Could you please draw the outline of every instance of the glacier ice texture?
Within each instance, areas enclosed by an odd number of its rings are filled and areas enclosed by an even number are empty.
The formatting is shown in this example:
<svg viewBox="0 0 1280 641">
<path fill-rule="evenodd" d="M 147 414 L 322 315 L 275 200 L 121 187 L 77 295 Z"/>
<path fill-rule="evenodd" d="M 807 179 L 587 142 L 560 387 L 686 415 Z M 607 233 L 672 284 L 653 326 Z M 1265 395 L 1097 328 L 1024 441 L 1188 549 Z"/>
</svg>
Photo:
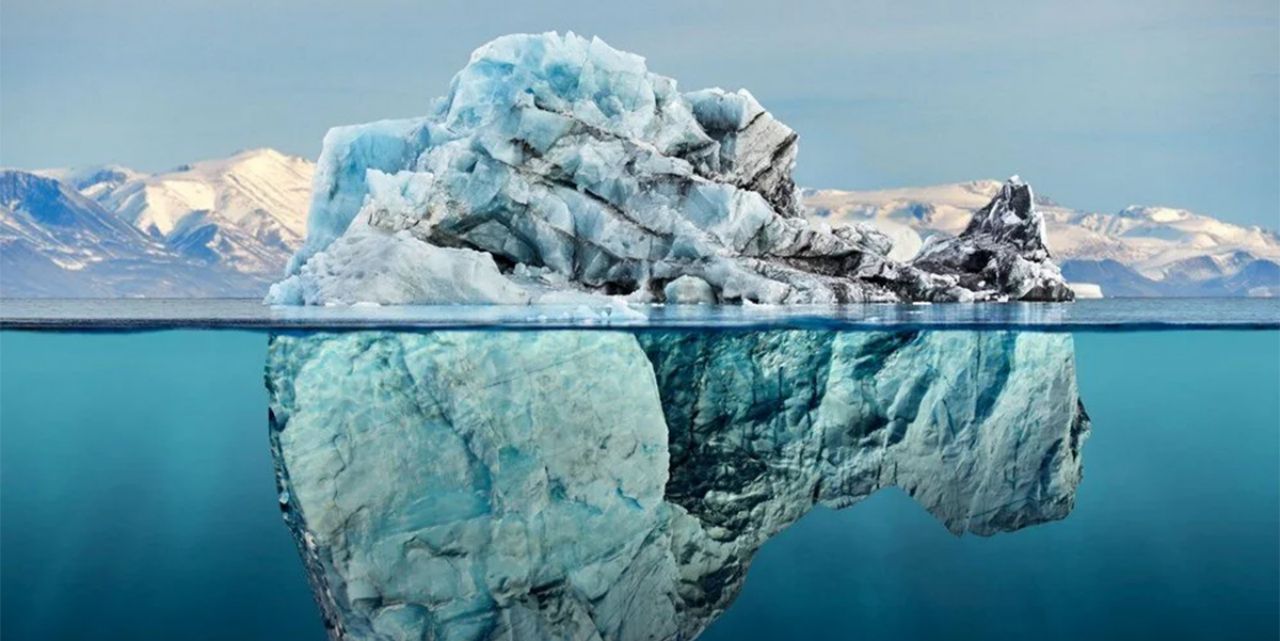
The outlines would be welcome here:
<svg viewBox="0 0 1280 641">
<path fill-rule="evenodd" d="M 266 301 L 281 304 L 422 303 L 516 303 L 541 300 L 549 292 L 578 292 L 588 296 L 624 296 L 633 302 L 834 303 L 881 301 L 1061 300 L 1072 298 L 1043 245 L 1043 224 L 1030 201 L 1017 200 L 1013 216 L 994 215 L 925 262 L 907 263 L 889 259 L 892 240 L 865 223 L 834 228 L 807 220 L 791 175 L 797 158 L 797 133 L 773 117 L 749 92 L 712 89 L 680 93 L 674 80 L 649 72 L 643 58 L 573 34 L 504 35 L 477 50 L 452 82 L 449 92 L 425 117 L 335 128 L 327 134 L 317 165 L 305 244 L 291 260 L 286 279 L 273 287 Z M 451 279 L 466 273 L 472 286 L 456 287 Z M 1018 241 L 1023 233 L 1039 234 L 1039 244 Z"/>
<path fill-rule="evenodd" d="M 751 559 L 763 543 L 816 506 L 847 507 L 885 487 L 900 487 L 955 533 L 995 534 L 1067 516 L 1081 476 L 1081 444 L 1090 427 L 1076 388 L 1072 339 L 1068 334 L 999 332 L 845 332 L 790 330 L 747 332 L 636 332 L 571 330 L 528 332 L 358 332 L 272 335 L 267 363 L 272 448 L 284 517 L 297 544 L 333 640 L 692 639 L 728 607 L 741 588 Z"/>
<path fill-rule="evenodd" d="M 931 236 L 917 254 L 913 264 L 935 273 L 952 274 L 967 290 L 1002 292 L 1014 299 L 1041 300 L 1071 300 L 1073 296 L 1058 267 L 1049 260 L 1044 218 L 1035 211 L 1035 198 L 1031 188 L 1015 176 L 1002 185 L 990 203 L 975 213 L 963 232 L 955 238 Z"/>
</svg>

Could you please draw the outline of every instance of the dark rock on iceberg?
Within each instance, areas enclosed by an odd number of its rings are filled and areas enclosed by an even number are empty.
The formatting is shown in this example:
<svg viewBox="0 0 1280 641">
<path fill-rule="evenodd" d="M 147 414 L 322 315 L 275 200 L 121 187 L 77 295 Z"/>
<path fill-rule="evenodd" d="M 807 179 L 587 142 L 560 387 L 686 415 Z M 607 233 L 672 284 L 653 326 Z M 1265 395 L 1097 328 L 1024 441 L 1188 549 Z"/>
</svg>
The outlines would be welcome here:
<svg viewBox="0 0 1280 641">
<path fill-rule="evenodd" d="M 1061 301 L 1074 299 L 1074 294 L 1066 284 L 1059 268 L 1051 260 L 1045 241 L 1045 224 L 1042 216 L 1036 211 L 1032 189 L 1015 176 L 1005 183 L 990 203 L 976 213 L 964 231 L 955 238 L 931 237 L 913 261 L 913 265 L 928 272 L 956 277 L 963 289 L 974 292 L 976 297 L 984 298 L 991 294 L 1004 295 L 1011 299 L 1031 301 Z"/>
</svg>

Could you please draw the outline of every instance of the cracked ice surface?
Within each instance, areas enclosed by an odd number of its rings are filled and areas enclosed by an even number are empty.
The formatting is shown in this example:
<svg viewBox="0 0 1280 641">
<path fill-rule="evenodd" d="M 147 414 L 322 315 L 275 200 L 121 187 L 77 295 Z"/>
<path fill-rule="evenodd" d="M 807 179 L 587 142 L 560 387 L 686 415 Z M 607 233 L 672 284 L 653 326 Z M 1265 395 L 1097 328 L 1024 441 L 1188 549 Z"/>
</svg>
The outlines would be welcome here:
<svg viewBox="0 0 1280 641">
<path fill-rule="evenodd" d="M 1027 252 L 1002 233 L 989 233 L 982 253 L 938 254 L 926 268 L 887 259 L 893 245 L 887 236 L 863 224 L 832 229 L 805 220 L 792 178 L 797 152 L 797 134 L 766 111 L 749 92 L 712 89 L 681 93 L 672 79 L 649 72 L 642 57 L 611 48 L 601 40 L 551 33 L 503 36 L 476 50 L 431 112 L 425 117 L 335 128 L 327 134 L 317 166 L 306 244 L 291 261 L 287 278 L 273 287 L 267 301 L 286 304 L 415 303 L 520 303 L 539 300 L 549 291 L 626 297 L 635 302 L 681 302 L 828 303 L 917 300 L 1065 299 L 1071 296 L 1066 287 L 1023 286 L 1024 269 L 997 280 L 965 277 L 988 269 L 979 258 L 1007 262 Z M 1046 254 L 1030 258 L 1037 268 L 1032 277 L 1061 281 Z M 470 284 L 462 288 L 454 281 L 464 272 Z"/>
<path fill-rule="evenodd" d="M 273 447 L 285 516 L 304 559 L 314 590 L 334 639 L 673 639 L 694 637 L 731 603 L 760 544 L 817 505 L 849 506 L 883 487 L 900 486 L 955 533 L 991 534 L 1064 517 L 1073 505 L 1088 421 L 1078 400 L 1070 335 L 1002 332 L 829 332 L 788 330 L 742 333 L 567 331 L 531 332 L 370 332 L 272 336 L 267 366 Z"/>
</svg>

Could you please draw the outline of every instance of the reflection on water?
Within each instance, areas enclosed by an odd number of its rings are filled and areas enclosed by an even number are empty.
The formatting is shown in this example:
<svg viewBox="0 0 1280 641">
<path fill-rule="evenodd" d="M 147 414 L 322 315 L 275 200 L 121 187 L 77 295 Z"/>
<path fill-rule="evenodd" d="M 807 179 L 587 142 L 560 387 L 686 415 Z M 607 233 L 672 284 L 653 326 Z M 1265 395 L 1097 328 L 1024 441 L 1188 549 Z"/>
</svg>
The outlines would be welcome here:
<svg viewBox="0 0 1280 641">
<path fill-rule="evenodd" d="M 899 487 L 955 533 L 993 534 L 1064 517 L 1073 508 L 1088 420 L 1077 393 L 1072 339 L 1069 335 L 1002 332 L 851 332 L 778 330 L 750 332 L 624 332 L 596 331 L 285 334 L 271 336 L 267 362 L 273 448 L 283 509 L 334 639 L 689 639 L 702 631 L 732 604 L 758 548 L 817 504 L 847 507 L 888 486 Z"/>
</svg>

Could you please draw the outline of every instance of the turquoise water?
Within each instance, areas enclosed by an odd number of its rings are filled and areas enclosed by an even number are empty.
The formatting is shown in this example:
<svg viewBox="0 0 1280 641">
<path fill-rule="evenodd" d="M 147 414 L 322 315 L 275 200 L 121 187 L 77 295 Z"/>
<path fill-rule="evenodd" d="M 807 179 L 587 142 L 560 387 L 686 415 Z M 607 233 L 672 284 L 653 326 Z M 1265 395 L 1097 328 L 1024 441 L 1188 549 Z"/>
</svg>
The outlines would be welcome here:
<svg viewBox="0 0 1280 641">
<path fill-rule="evenodd" d="M 266 430 L 266 394 L 262 381 L 266 336 L 252 333 L 179 331 L 130 334 L 3 334 L 0 338 L 0 563 L 0 636 L 6 639 L 324 639 L 323 630 L 295 550 L 278 514 Z"/>
<path fill-rule="evenodd" d="M 887 490 L 845 511 L 818 509 L 762 547 L 734 606 L 704 634 L 703 639 L 1276 638 L 1280 605 L 1280 332 L 1195 332 L 1077 333 L 1074 343 L 1080 393 L 1094 422 L 1074 511 L 1064 520 L 992 537 L 954 537 L 902 492 Z M 263 369 L 267 336 L 249 331 L 183 331 L 108 334 L 4 332 L 0 337 L 0 636 L 9 639 L 323 639 L 325 635 L 299 559 L 280 517 L 268 447 Z"/>
</svg>

